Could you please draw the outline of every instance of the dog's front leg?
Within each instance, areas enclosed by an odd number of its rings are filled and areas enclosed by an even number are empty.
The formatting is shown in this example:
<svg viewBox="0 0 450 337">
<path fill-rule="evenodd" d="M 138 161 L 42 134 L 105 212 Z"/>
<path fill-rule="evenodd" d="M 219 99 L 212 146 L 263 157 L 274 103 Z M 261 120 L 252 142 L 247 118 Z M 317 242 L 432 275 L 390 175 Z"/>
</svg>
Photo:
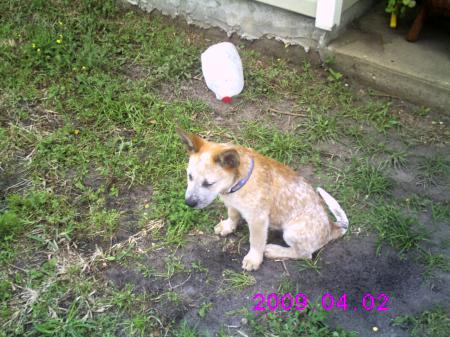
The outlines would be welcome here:
<svg viewBox="0 0 450 337">
<path fill-rule="evenodd" d="M 247 255 L 243 258 L 242 268 L 248 271 L 257 270 L 261 264 L 263 260 L 263 256 L 265 248 L 267 241 L 269 221 L 267 216 L 260 216 L 258 217 L 246 222 L 248 222 L 250 237 L 250 250 Z"/>
<path fill-rule="evenodd" d="M 241 217 L 240 213 L 234 208 L 230 207 L 228 207 L 228 217 L 226 220 L 222 220 L 219 224 L 214 227 L 214 233 L 222 236 L 225 236 L 233 232 L 234 232 Z"/>
</svg>

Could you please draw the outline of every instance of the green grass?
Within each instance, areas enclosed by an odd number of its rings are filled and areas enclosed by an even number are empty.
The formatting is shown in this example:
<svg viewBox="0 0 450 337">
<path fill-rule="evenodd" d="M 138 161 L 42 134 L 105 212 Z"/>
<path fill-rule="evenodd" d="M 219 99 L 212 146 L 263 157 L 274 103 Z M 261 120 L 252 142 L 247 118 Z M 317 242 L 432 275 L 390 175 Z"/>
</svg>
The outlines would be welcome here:
<svg viewBox="0 0 450 337">
<path fill-rule="evenodd" d="M 248 315 L 248 324 L 251 332 L 251 336 L 258 336 L 301 337 L 326 337 L 330 336 L 343 337 L 357 336 L 357 334 L 352 332 L 348 332 L 338 328 L 334 330 L 326 326 L 326 312 L 318 305 L 313 305 L 308 307 L 305 311 L 299 311 L 295 310 L 287 311 L 280 310 L 261 315 L 251 314 Z"/>
<path fill-rule="evenodd" d="M 198 311 L 198 315 L 200 318 L 204 318 L 208 312 L 211 308 L 213 304 L 209 302 L 203 302 Z"/>
<path fill-rule="evenodd" d="M 174 336 L 177 337 L 195 337 L 199 336 L 199 335 L 198 331 L 194 328 L 188 326 L 187 322 L 183 321 L 180 325 L 173 333 Z"/>
<path fill-rule="evenodd" d="M 450 331 L 450 316 L 447 310 L 438 307 L 434 309 L 425 311 L 422 313 L 416 316 L 409 315 L 399 316 L 394 319 L 394 325 L 399 326 L 409 331 L 412 337 L 444 337 L 448 336 L 448 331 Z"/>
<path fill-rule="evenodd" d="M 293 292 L 298 293 L 298 288 L 297 290 L 294 283 L 289 276 L 285 275 L 284 274 L 280 281 L 277 289 L 279 293 L 284 295 L 284 294 Z"/>
<path fill-rule="evenodd" d="M 307 158 L 311 151 L 311 147 L 309 143 L 305 141 L 301 133 L 299 132 L 294 133 L 288 132 L 283 132 L 276 128 L 268 126 L 267 123 L 259 122 L 246 122 L 242 137 L 242 142 L 248 146 L 250 146 L 259 152 L 274 159 L 287 164 L 292 164 L 297 161 Z"/>
<path fill-rule="evenodd" d="M 419 167 L 420 172 L 417 178 L 418 184 L 424 187 L 434 186 L 439 185 L 448 186 L 449 182 L 450 168 L 450 160 L 443 155 L 435 155 L 430 158 L 423 158 L 420 163 L 418 169 Z"/>
<path fill-rule="evenodd" d="M 254 276 L 245 272 L 241 272 L 241 273 L 227 269 L 223 271 L 223 279 L 226 285 L 227 285 L 227 289 L 242 290 L 255 284 L 256 280 Z"/>
<path fill-rule="evenodd" d="M 427 237 L 427 233 L 424 229 L 420 227 L 417 219 L 411 216 L 405 215 L 399 207 L 391 204 L 385 203 L 374 208 L 369 214 L 367 218 L 367 222 L 374 227 L 378 234 L 377 252 L 380 253 L 383 244 L 387 244 L 403 252 L 420 247 L 420 245 Z"/>
<path fill-rule="evenodd" d="M 313 270 L 317 273 L 320 274 L 320 268 L 319 264 L 320 258 L 320 252 L 322 251 L 320 251 L 311 259 L 307 259 L 298 261 L 298 264 L 297 264 L 300 271 L 309 270 Z"/>
<path fill-rule="evenodd" d="M 406 168 L 407 162 L 407 153 L 404 151 L 400 151 L 390 150 L 392 151 L 387 151 L 387 157 L 383 163 L 383 166 L 386 166 L 391 167 L 398 170 L 399 169 Z"/>
<path fill-rule="evenodd" d="M 338 130 L 337 121 L 336 117 L 330 116 L 316 112 L 312 112 L 310 115 L 308 120 L 300 125 L 299 134 L 305 133 L 308 140 L 313 142 L 324 141 L 328 141 L 333 140 L 337 138 L 339 133 Z"/>
<path fill-rule="evenodd" d="M 450 218 L 450 204 L 449 202 L 439 203 L 434 202 L 431 204 L 432 210 L 432 215 L 434 220 L 437 221 L 442 221 L 449 220 Z"/>
<path fill-rule="evenodd" d="M 449 272 L 450 270 L 450 262 L 448 258 L 448 257 L 443 254 L 434 254 L 428 251 L 424 250 L 422 250 L 420 257 L 421 262 L 426 266 L 426 272 L 425 272 L 427 276 L 433 276 L 433 274 L 436 270 L 440 270 L 445 272 Z"/>
</svg>

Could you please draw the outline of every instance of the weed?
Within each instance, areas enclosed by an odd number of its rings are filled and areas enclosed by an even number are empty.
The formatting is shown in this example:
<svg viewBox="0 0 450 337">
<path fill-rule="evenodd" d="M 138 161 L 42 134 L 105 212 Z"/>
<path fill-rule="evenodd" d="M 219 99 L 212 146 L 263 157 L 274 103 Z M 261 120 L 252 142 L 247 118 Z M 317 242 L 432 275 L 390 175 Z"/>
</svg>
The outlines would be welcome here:
<svg viewBox="0 0 450 337">
<path fill-rule="evenodd" d="M 112 303 L 119 308 L 129 310 L 132 306 L 134 301 L 133 286 L 132 284 L 128 284 L 121 290 L 117 290 L 113 292 L 113 299 Z"/>
<path fill-rule="evenodd" d="M 393 322 L 393 325 L 401 327 L 410 331 L 412 337 L 444 337 L 448 336 L 448 331 L 450 331 L 450 317 L 447 311 L 443 308 L 437 307 L 437 308 L 425 311 L 417 316 L 407 315 L 396 317 Z"/>
<path fill-rule="evenodd" d="M 174 291 L 171 290 L 164 293 L 164 297 L 169 301 L 177 304 L 181 303 L 181 299 L 179 295 Z"/>
<path fill-rule="evenodd" d="M 342 79 L 343 75 L 343 74 L 339 72 L 332 69 L 333 68 L 329 68 L 327 69 L 329 73 L 328 79 L 331 81 L 340 81 Z"/>
<path fill-rule="evenodd" d="M 248 314 L 247 319 L 252 335 L 257 336 L 302 337 L 307 336 L 324 337 L 332 336 L 341 337 L 345 337 L 356 336 L 356 333 L 347 332 L 341 329 L 331 329 L 327 327 L 325 322 L 326 316 L 326 312 L 318 304 L 307 307 L 304 311 L 291 310 L 293 311 L 277 311 L 257 316 L 256 314 Z"/>
<path fill-rule="evenodd" d="M 450 202 L 437 203 L 434 202 L 431 204 L 432 216 L 435 221 L 449 221 L 450 217 Z"/>
<path fill-rule="evenodd" d="M 335 117 L 329 116 L 319 113 L 311 113 L 311 114 L 307 122 L 301 124 L 304 129 L 306 133 L 306 137 L 310 140 L 314 142 L 321 141 L 326 141 L 336 139 L 338 134 L 337 127 L 337 122 Z"/>
<path fill-rule="evenodd" d="M 177 329 L 173 331 L 173 335 L 176 337 L 198 337 L 199 335 L 198 331 L 194 328 L 193 327 L 189 327 L 186 321 L 183 321 Z"/>
<path fill-rule="evenodd" d="M 353 160 L 343 173 L 343 179 L 341 180 L 342 190 L 348 190 L 350 194 L 358 193 L 366 198 L 376 196 L 382 196 L 388 194 L 391 187 L 391 181 L 387 179 L 381 166 L 374 166 L 366 159 L 364 160 Z"/>
<path fill-rule="evenodd" d="M 421 162 L 418 167 L 421 172 L 417 177 L 417 184 L 426 187 L 440 185 L 446 185 L 448 182 L 448 178 L 450 174 L 450 162 L 447 158 L 442 155 L 436 155 L 430 158 L 424 158 Z"/>
<path fill-rule="evenodd" d="M 379 131 L 384 133 L 391 128 L 400 126 L 398 119 L 391 115 L 391 107 L 389 103 L 381 104 L 373 102 L 370 102 L 367 108 L 367 118 L 375 124 L 375 126 Z"/>
<path fill-rule="evenodd" d="M 209 302 L 205 302 L 204 304 L 203 302 L 198 311 L 198 314 L 200 318 L 204 318 L 209 310 L 211 309 L 212 305 L 213 304 Z"/>
<path fill-rule="evenodd" d="M 412 112 L 420 117 L 425 117 L 430 114 L 431 109 L 427 107 L 421 106 L 416 109 L 412 110 L 414 111 Z"/>
<path fill-rule="evenodd" d="M 149 278 L 153 276 L 157 275 L 157 273 L 154 267 L 146 265 L 141 265 L 139 268 L 139 269 L 144 277 L 147 278 Z"/>
<path fill-rule="evenodd" d="M 421 249 L 420 259 L 423 264 L 425 264 L 426 268 L 426 275 L 428 276 L 432 276 L 433 271 L 437 269 L 439 269 L 446 272 L 450 271 L 450 264 L 448 258 L 442 254 L 434 254 L 428 251 Z"/>
<path fill-rule="evenodd" d="M 79 317 L 78 308 L 75 301 L 70 307 L 67 314 L 64 318 L 56 317 L 58 318 L 49 318 L 43 322 L 34 325 L 35 330 L 43 336 L 67 337 L 72 336 L 82 336 L 87 335 L 92 333 L 95 326 L 94 322 L 89 319 L 83 319 Z"/>
<path fill-rule="evenodd" d="M 296 288 L 293 281 L 288 276 L 284 275 L 280 281 L 277 289 L 279 293 L 283 294 L 290 293 L 294 292 L 297 293 Z"/>
<path fill-rule="evenodd" d="M 407 159 L 407 153 L 403 151 L 388 151 L 388 155 L 387 153 L 388 158 L 382 163 L 382 166 L 388 166 L 392 167 L 397 170 L 406 167 Z"/>
<path fill-rule="evenodd" d="M 131 319 L 125 322 L 124 323 L 125 329 L 129 336 L 143 336 L 141 337 L 147 336 L 149 332 L 155 329 L 154 321 L 148 315 L 144 314 L 137 314 Z"/>
<path fill-rule="evenodd" d="M 201 261 L 193 261 L 191 264 L 191 266 L 192 270 L 197 272 L 200 273 L 208 273 L 208 268 L 203 265 Z"/>
<path fill-rule="evenodd" d="M 321 249 L 319 252 L 315 254 L 315 256 L 311 259 L 300 260 L 298 263 L 299 271 L 309 270 L 313 270 L 319 274 L 320 274 L 320 268 L 319 264 Z"/>
<path fill-rule="evenodd" d="M 119 223 L 120 212 L 116 210 L 107 210 L 104 209 L 100 210 L 91 210 L 89 217 L 87 222 L 90 228 L 98 230 L 103 230 L 110 234 L 111 234 L 116 230 Z"/>
<path fill-rule="evenodd" d="M 243 143 L 254 148 L 262 154 L 287 164 L 291 164 L 295 159 L 302 158 L 310 152 L 310 147 L 307 143 L 303 142 L 300 135 L 289 133 L 283 133 L 277 129 L 267 126 L 260 122 L 247 122 L 243 134 Z"/>
<path fill-rule="evenodd" d="M 5 211 L 7 212 L 0 213 L 0 240 L 6 239 L 7 236 L 12 237 L 13 237 L 22 231 L 24 223 L 20 220 L 19 216 L 14 212 L 10 211 Z"/>
<path fill-rule="evenodd" d="M 427 234 L 424 229 L 419 228 L 417 219 L 406 215 L 396 206 L 391 204 L 386 203 L 378 206 L 372 210 L 367 218 L 368 223 L 374 227 L 378 233 L 377 255 L 380 252 L 382 244 L 386 243 L 402 252 L 418 247 L 421 242 L 427 238 Z"/>
<path fill-rule="evenodd" d="M 411 195 L 405 199 L 405 202 L 408 207 L 408 208 L 412 209 L 416 211 L 423 211 L 427 209 L 429 207 L 433 205 L 433 202 L 429 199 L 421 197 L 417 195 Z"/>
<path fill-rule="evenodd" d="M 56 231 L 58 226 L 69 228 L 74 224 L 76 214 L 74 210 L 70 205 L 67 199 L 63 196 L 58 196 L 50 191 L 30 191 L 25 195 L 21 195 L 13 194 L 8 196 L 7 204 L 8 210 L 0 215 L 0 239 L 4 236 L 9 235 L 14 237 L 22 232 L 26 228 L 31 228 L 45 224 L 52 227 Z"/>
<path fill-rule="evenodd" d="M 256 283 L 256 279 L 250 274 L 248 274 L 244 272 L 241 273 L 235 272 L 231 270 L 226 269 L 223 273 L 223 278 L 226 283 L 232 289 L 242 290 L 255 284 Z"/>
<path fill-rule="evenodd" d="M 166 264 L 166 272 L 165 277 L 168 279 L 172 278 L 176 273 L 181 272 L 185 270 L 185 267 L 181 261 L 180 258 L 174 257 L 176 256 L 171 256 L 165 260 Z"/>
</svg>

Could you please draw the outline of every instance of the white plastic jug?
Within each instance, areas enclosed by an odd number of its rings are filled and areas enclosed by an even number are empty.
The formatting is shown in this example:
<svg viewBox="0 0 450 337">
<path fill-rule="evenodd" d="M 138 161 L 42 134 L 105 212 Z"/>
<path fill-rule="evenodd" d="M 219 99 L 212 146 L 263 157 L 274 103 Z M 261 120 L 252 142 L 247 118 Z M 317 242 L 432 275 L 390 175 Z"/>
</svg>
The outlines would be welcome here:
<svg viewBox="0 0 450 337">
<path fill-rule="evenodd" d="M 223 42 L 210 46 L 207 50 L 201 54 L 202 71 L 207 87 L 215 93 L 217 99 L 221 100 L 226 103 L 230 103 L 232 100 L 232 96 L 238 95 L 242 90 L 244 86 L 244 80 L 242 63 L 237 50 L 233 44 L 229 42 Z"/>
</svg>

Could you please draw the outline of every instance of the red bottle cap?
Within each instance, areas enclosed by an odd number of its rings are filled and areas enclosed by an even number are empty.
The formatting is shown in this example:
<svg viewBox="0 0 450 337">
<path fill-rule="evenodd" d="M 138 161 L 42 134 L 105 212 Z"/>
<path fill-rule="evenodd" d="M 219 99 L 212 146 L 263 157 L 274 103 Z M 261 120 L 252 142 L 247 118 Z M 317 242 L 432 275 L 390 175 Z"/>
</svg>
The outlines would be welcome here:
<svg viewBox="0 0 450 337">
<path fill-rule="evenodd" d="M 226 96 L 222 98 L 222 102 L 226 103 L 228 104 L 232 102 L 232 97 Z"/>
</svg>

